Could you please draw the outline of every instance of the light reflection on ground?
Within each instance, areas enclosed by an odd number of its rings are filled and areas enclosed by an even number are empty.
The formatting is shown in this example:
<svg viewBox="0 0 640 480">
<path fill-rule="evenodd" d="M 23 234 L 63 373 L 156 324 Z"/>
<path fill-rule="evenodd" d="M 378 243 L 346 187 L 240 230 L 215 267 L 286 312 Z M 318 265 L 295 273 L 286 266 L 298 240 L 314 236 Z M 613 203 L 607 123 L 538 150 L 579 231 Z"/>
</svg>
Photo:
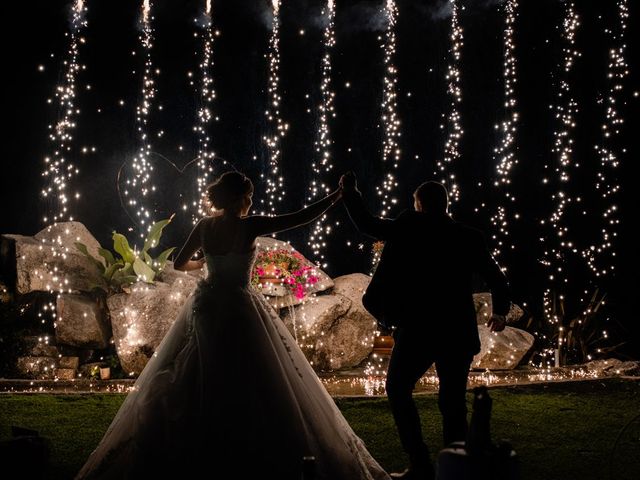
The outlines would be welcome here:
<svg viewBox="0 0 640 480">
<path fill-rule="evenodd" d="M 546 383 L 596 379 L 627 376 L 640 377 L 640 362 L 623 362 L 619 360 L 611 359 L 591 362 L 585 365 L 543 369 L 531 367 L 521 367 L 513 370 L 493 371 L 470 371 L 468 387 L 472 388 L 479 385 L 498 386 L 528 385 L 534 383 Z M 74 380 L 22 380 L 0 379 L 0 392 L 5 393 L 127 393 L 134 385 L 134 379 L 111 380 L 103 381 L 78 378 Z M 385 380 L 384 371 L 379 370 L 370 375 L 370 367 L 352 370 L 319 374 L 320 378 L 329 393 L 334 397 L 351 396 L 359 396 L 372 397 L 385 395 Z M 416 393 L 432 393 L 437 391 L 438 380 L 434 370 L 430 370 L 416 385 Z"/>
</svg>

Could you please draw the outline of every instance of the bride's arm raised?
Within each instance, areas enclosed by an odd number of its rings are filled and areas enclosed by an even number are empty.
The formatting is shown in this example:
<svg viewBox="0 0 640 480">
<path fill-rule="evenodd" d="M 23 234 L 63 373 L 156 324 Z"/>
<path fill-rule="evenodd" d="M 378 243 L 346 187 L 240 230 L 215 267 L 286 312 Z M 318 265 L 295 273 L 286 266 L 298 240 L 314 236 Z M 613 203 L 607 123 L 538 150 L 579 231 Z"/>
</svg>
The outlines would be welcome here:
<svg viewBox="0 0 640 480">
<path fill-rule="evenodd" d="M 253 237 L 284 231 L 290 229 L 307 224 L 319 217 L 341 198 L 341 190 L 338 189 L 322 199 L 302 209 L 292 213 L 274 216 L 267 216 L 259 215 L 247 217 L 245 221 L 248 226 L 250 233 Z"/>
<path fill-rule="evenodd" d="M 196 270 L 200 268 L 204 265 L 204 258 L 197 260 L 191 260 L 192 256 L 201 248 L 201 230 L 204 219 L 201 219 L 194 227 L 185 243 L 178 254 L 174 262 L 174 270 L 187 271 Z"/>
</svg>

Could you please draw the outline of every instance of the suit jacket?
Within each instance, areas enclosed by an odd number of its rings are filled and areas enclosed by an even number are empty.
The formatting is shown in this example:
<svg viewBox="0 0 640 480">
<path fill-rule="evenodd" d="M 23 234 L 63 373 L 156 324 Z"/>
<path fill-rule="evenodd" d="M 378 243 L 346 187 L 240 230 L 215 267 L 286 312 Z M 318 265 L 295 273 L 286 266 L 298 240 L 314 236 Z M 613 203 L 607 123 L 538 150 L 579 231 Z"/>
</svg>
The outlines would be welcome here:
<svg viewBox="0 0 640 480">
<path fill-rule="evenodd" d="M 507 279 L 493 258 L 480 231 L 455 221 L 447 214 L 436 215 L 406 210 L 395 219 L 385 219 L 373 216 L 366 209 L 360 193 L 356 190 L 343 193 L 344 203 L 352 220 L 360 232 L 386 242 L 377 268 L 365 295 L 375 299 L 382 309 L 382 323 L 412 330 L 425 338 L 425 346 L 436 353 L 456 353 L 477 354 L 480 348 L 475 309 L 472 295 L 474 274 L 479 274 L 486 282 L 492 294 L 493 313 L 506 315 L 510 307 L 510 295 Z"/>
</svg>

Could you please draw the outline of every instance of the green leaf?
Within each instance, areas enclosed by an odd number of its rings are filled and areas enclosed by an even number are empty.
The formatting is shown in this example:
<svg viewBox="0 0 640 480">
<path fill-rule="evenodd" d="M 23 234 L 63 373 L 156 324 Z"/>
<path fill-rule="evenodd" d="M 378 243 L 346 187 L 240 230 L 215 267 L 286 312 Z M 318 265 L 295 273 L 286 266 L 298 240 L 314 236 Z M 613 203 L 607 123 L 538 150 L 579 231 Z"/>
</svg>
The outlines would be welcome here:
<svg viewBox="0 0 640 480">
<path fill-rule="evenodd" d="M 123 267 L 124 267 L 124 263 L 120 262 L 116 262 L 108 267 L 105 271 L 103 275 L 107 281 L 111 281 L 112 278 L 115 272 Z"/>
<path fill-rule="evenodd" d="M 152 283 L 155 277 L 155 271 L 142 260 L 140 258 L 136 258 L 133 264 L 133 268 L 135 272 L 139 279 L 148 283 Z"/>
<path fill-rule="evenodd" d="M 152 264 L 154 269 L 157 273 L 161 273 L 164 269 L 168 258 L 175 249 L 175 246 L 165 250 L 154 260 Z"/>
<path fill-rule="evenodd" d="M 132 284 L 137 282 L 138 281 L 138 277 L 134 275 L 126 275 L 119 278 L 113 282 L 116 286 L 120 286 L 120 287 Z"/>
<path fill-rule="evenodd" d="M 88 258 L 99 268 L 100 272 L 104 272 L 105 268 L 105 267 L 101 261 L 91 255 L 88 251 L 87 246 L 80 242 L 74 242 L 74 244 L 78 250 L 82 253 Z"/>
<path fill-rule="evenodd" d="M 118 269 L 114 272 L 112 276 L 112 280 L 117 280 L 125 276 L 130 275 L 134 275 L 133 269 L 132 268 L 132 264 L 127 262 Z"/>
<path fill-rule="evenodd" d="M 135 254 L 129 245 L 128 241 L 124 235 L 114 232 L 113 233 L 114 249 L 122 258 L 125 262 L 133 264 L 135 260 Z"/>
<path fill-rule="evenodd" d="M 103 248 L 98 248 L 98 252 L 105 260 L 107 268 L 108 267 L 109 267 L 116 263 L 116 261 L 112 253 L 108 250 Z"/>
<path fill-rule="evenodd" d="M 163 230 L 172 220 L 175 215 L 174 213 L 169 219 L 164 220 L 156 222 L 151 228 L 148 235 L 143 247 L 143 253 L 151 249 L 155 248 L 158 244 Z"/>
</svg>

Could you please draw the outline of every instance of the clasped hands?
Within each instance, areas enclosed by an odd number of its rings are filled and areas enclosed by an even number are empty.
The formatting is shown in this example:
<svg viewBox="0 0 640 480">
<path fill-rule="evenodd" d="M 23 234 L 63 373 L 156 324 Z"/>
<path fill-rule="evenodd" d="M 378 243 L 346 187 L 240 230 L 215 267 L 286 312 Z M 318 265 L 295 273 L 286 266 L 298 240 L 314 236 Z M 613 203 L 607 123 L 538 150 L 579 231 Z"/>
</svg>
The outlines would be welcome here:
<svg viewBox="0 0 640 480">
<path fill-rule="evenodd" d="M 487 324 L 491 332 L 499 332 L 504 330 L 506 326 L 506 318 L 504 315 L 492 314 Z"/>
</svg>

